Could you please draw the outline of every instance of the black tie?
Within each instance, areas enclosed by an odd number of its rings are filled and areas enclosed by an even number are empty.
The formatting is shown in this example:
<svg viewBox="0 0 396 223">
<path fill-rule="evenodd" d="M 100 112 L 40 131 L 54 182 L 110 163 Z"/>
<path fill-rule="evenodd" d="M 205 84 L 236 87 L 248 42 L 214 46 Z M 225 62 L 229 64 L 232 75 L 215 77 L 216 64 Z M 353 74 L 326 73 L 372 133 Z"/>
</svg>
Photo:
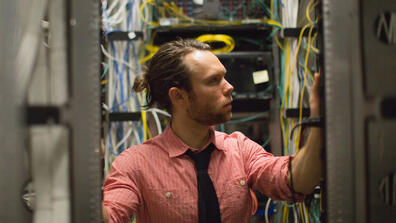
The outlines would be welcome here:
<svg viewBox="0 0 396 223">
<path fill-rule="evenodd" d="M 212 143 L 205 149 L 199 153 L 193 153 L 190 149 L 186 153 L 194 160 L 197 173 L 198 197 L 198 203 L 199 223 L 221 223 L 221 219 L 218 201 L 215 189 L 211 180 L 207 172 L 211 154 L 215 147 Z"/>
</svg>

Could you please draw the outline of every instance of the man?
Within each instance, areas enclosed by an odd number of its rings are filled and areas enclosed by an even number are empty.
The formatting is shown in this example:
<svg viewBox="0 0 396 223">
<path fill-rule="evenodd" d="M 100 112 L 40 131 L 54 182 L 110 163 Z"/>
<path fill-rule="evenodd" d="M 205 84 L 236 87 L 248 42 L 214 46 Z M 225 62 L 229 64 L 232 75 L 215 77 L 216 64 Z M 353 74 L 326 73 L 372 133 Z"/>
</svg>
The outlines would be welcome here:
<svg viewBox="0 0 396 223">
<path fill-rule="evenodd" d="M 128 222 L 133 214 L 139 222 L 170 222 L 249 222 L 252 207 L 249 188 L 253 188 L 275 199 L 292 200 L 291 184 L 293 186 L 295 199 L 300 200 L 318 184 L 321 176 L 320 148 L 321 144 L 320 129 L 315 127 L 311 130 L 305 146 L 292 160 L 292 171 L 289 175 L 289 157 L 275 157 L 257 144 L 238 132 L 229 135 L 213 130 L 213 125 L 224 123 L 231 119 L 232 97 L 233 86 L 225 80 L 226 70 L 207 44 L 192 40 L 177 40 L 163 45 L 152 59 L 143 79 L 137 79 L 133 87 L 137 91 L 147 90 L 148 107 L 155 105 L 166 108 L 172 115 L 171 121 L 164 132 L 138 146 L 134 146 L 122 153 L 113 163 L 111 171 L 107 177 L 103 189 L 104 193 L 103 208 L 105 222 Z M 312 116 L 319 116 L 318 76 L 316 75 L 310 102 Z M 199 165 L 195 155 L 209 153 L 210 161 L 204 172 Z M 206 173 L 211 180 L 202 181 Z"/>
</svg>

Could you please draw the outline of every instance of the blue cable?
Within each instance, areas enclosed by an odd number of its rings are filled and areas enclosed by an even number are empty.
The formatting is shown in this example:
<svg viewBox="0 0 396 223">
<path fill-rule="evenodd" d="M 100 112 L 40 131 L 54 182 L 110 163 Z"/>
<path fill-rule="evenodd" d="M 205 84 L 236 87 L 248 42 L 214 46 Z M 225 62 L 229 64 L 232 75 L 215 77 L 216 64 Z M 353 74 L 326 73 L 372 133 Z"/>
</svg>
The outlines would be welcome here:
<svg viewBox="0 0 396 223">
<path fill-rule="evenodd" d="M 135 44 L 132 43 L 132 53 L 135 60 L 137 71 L 137 76 L 141 78 L 140 69 L 140 67 L 137 55 L 136 54 Z M 138 111 L 140 111 L 141 105 L 139 101 L 136 97 L 135 98 L 134 96 L 137 107 Z"/>
<path fill-rule="evenodd" d="M 142 121 L 138 122 L 138 126 L 137 126 L 139 138 L 140 138 L 140 139 L 141 144 L 144 140 L 144 134 L 143 130 L 144 132 L 144 127 L 142 122 L 140 122 Z"/>
<path fill-rule="evenodd" d="M 127 7 L 128 11 L 127 22 L 127 26 L 129 31 L 133 31 L 133 26 L 134 22 L 132 14 L 133 6 L 135 2 L 133 1 L 135 0 L 130 0 L 128 5 L 130 6 Z"/>
<path fill-rule="evenodd" d="M 106 36 L 114 32 L 121 32 L 124 30 L 118 29 L 114 29 L 110 30 L 106 30 L 106 33 L 105 31 L 104 36 Z"/>
<path fill-rule="evenodd" d="M 121 102 L 124 102 L 124 103 L 116 103 L 118 102 L 117 99 L 116 94 L 114 94 L 114 101 L 116 102 L 115 104 L 123 105 L 121 111 L 126 109 L 125 104 L 124 106 L 125 101 L 125 99 L 123 89 L 123 76 L 122 74 L 125 69 L 125 65 L 123 63 L 122 70 L 120 73 L 119 67 L 117 61 L 114 60 L 114 64 L 116 73 L 118 77 L 119 79 L 120 77 L 120 84 L 117 83 L 119 82 L 116 82 L 114 91 L 117 92 L 117 88 L 118 86 L 120 87 L 121 97 Z M 115 55 L 115 47 L 113 42 L 110 42 L 111 46 L 111 52 L 113 57 L 117 57 Z M 115 110 L 119 111 L 119 109 L 114 109 L 117 108 L 113 106 L 113 111 Z"/>
<path fill-rule="evenodd" d="M 279 0 L 280 5 L 283 7 L 284 7 L 284 5 L 282 1 L 283 0 Z"/>
<path fill-rule="evenodd" d="M 114 57 L 115 52 L 115 48 L 113 42 L 110 42 L 111 52 Z M 117 75 L 118 72 L 118 65 L 117 61 L 113 60 L 113 62 L 115 69 Z M 113 97 L 114 103 L 114 104 L 118 104 L 118 102 L 116 94 L 114 94 L 114 99 Z M 117 92 L 118 84 L 117 80 L 115 83 L 115 87 L 114 92 Z M 113 106 L 112 108 L 112 112 L 117 111 L 118 111 L 118 108 Z"/>
<path fill-rule="evenodd" d="M 134 0 L 130 0 L 129 2 L 128 13 L 127 22 L 127 26 L 129 29 L 129 31 L 132 31 L 134 27 L 133 26 L 134 22 L 133 18 L 132 13 L 133 6 L 135 2 Z M 135 60 L 136 65 L 138 74 L 139 74 L 139 65 L 135 51 L 134 45 L 132 42 L 128 41 L 127 46 L 128 50 L 131 44 L 132 46 L 132 51 L 133 57 Z M 138 112 L 140 109 L 140 104 L 136 97 L 133 97 L 136 105 L 139 105 L 137 106 Z M 128 78 L 128 87 L 131 87 L 133 83 L 133 79 L 132 81 L 130 78 Z M 132 96 L 134 96 L 134 94 L 131 90 L 130 96 L 128 96 L 129 99 L 131 95 Z M 129 71 L 128 69 L 127 73 L 127 77 L 129 77 Z M 129 53 L 128 51 L 128 55 L 129 57 Z"/>
<path fill-rule="evenodd" d="M 104 70 L 103 74 L 102 74 L 100 79 L 102 80 L 104 78 L 108 71 L 109 67 L 108 63 L 107 65 L 106 63 Z"/>
<path fill-rule="evenodd" d="M 116 129 L 118 134 L 120 138 L 120 140 L 124 138 L 124 133 L 123 124 L 121 123 L 116 123 L 116 127 L 117 125 Z M 124 152 L 125 146 L 125 140 L 119 147 L 120 154 L 123 150 Z"/>
<path fill-rule="evenodd" d="M 120 74 L 119 67 L 117 61 L 114 60 L 114 64 L 116 73 L 117 76 L 122 78 L 122 75 Z M 123 133 L 123 129 L 119 129 L 119 125 L 117 123 L 116 126 L 116 130 L 122 140 L 124 134 Z M 112 41 L 110 42 L 111 48 L 111 52 L 113 57 L 117 57 L 115 55 L 115 49 L 114 42 Z M 119 82 L 121 82 L 120 86 L 121 96 L 121 101 L 124 101 L 122 90 L 122 81 Z M 113 106 L 112 109 L 113 113 L 115 111 L 119 111 L 119 108 Z M 114 101 L 116 105 L 118 103 L 117 98 L 115 93 L 114 96 Z M 117 92 L 118 83 L 116 80 L 115 87 L 114 91 Z M 123 146 L 120 146 L 121 149 L 123 149 Z"/>
<path fill-rule="evenodd" d="M 304 71 L 302 67 L 300 67 L 300 73 L 299 71 L 300 75 L 299 73 L 300 79 L 300 89 L 304 88 L 303 87 L 304 79 Z"/>
<path fill-rule="evenodd" d="M 111 109 L 111 111 L 120 111 L 120 105 L 121 107 L 121 111 L 128 111 L 125 104 L 132 96 L 135 100 L 139 110 L 140 110 L 140 104 L 136 97 L 135 98 L 132 92 L 126 99 L 124 93 L 124 75 L 126 72 L 129 87 L 132 81 L 128 78 L 130 72 L 126 67 L 124 63 L 120 69 L 118 61 L 113 60 L 116 75 L 120 82 L 116 81 L 114 91 L 117 92 L 117 89 L 120 88 L 120 97 L 122 101 L 118 102 L 116 94 L 114 94 L 114 104 Z M 135 2 L 134 0 L 130 0 L 127 6 L 128 11 L 127 22 L 127 30 L 132 31 L 133 29 L 134 19 L 132 15 L 133 6 Z M 124 132 L 123 123 L 115 123 L 115 129 L 120 139 L 124 139 Z M 140 143 L 143 142 L 143 126 L 141 122 L 131 122 L 137 128 L 140 141 Z M 131 42 L 128 41 L 126 48 L 124 52 L 124 61 L 129 62 L 129 57 L 130 51 L 129 49 Z M 114 151 L 110 142 L 110 132 L 112 128 L 110 124 L 108 136 L 109 150 L 113 155 L 118 156 L 118 154 Z M 136 61 L 138 73 L 140 76 L 140 68 L 137 56 L 136 57 L 135 46 L 132 42 L 132 47 L 133 55 Z M 104 34 L 106 36 L 113 32 L 120 31 L 124 30 L 116 29 L 110 30 L 108 24 L 105 24 L 107 28 Z M 111 51 L 111 55 L 115 58 L 116 50 L 114 42 L 110 42 Z M 125 142 L 120 145 L 119 149 L 120 153 L 125 150 Z M 108 14 L 104 7 L 104 5 L 102 2 L 102 9 L 105 16 L 109 18 Z M 107 64 L 101 78 L 103 78 L 107 72 L 108 68 Z"/>
<path fill-rule="evenodd" d="M 264 148 L 269 144 L 271 137 L 269 136 L 266 141 L 262 144 L 263 149 Z"/>
<path fill-rule="evenodd" d="M 220 124 L 220 130 L 221 132 L 225 132 L 225 125 L 224 124 Z"/>
<path fill-rule="evenodd" d="M 256 119 L 265 115 L 266 113 L 265 111 L 264 113 L 260 113 L 249 117 L 239 119 L 233 120 L 228 121 L 228 123 L 238 123 L 250 121 Z"/>
<path fill-rule="evenodd" d="M 122 70 L 120 74 L 119 75 L 121 84 L 120 88 L 121 94 L 121 99 L 123 102 L 125 97 L 124 94 L 124 76 L 123 74 L 128 72 L 125 71 L 129 69 L 125 69 L 126 67 L 126 66 L 124 63 L 122 66 Z M 124 60 L 126 63 L 129 59 L 129 49 L 128 44 L 125 50 L 124 56 Z M 123 111 L 127 111 L 127 109 L 125 105 L 125 103 L 123 103 L 122 106 Z"/>
<path fill-rule="evenodd" d="M 108 148 L 111 153 L 116 156 L 120 155 L 116 153 L 115 152 L 112 147 L 110 139 L 111 126 L 110 124 L 107 138 L 109 147 Z"/>
</svg>

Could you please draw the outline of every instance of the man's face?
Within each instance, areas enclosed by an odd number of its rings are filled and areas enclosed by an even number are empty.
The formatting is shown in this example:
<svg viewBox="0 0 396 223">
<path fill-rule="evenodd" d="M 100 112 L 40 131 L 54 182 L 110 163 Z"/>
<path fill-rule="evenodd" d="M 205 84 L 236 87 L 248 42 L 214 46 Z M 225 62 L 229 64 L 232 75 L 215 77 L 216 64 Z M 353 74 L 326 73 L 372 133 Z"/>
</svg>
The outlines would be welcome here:
<svg viewBox="0 0 396 223">
<path fill-rule="evenodd" d="M 226 122 L 232 118 L 231 105 L 232 99 L 231 94 L 234 88 L 224 77 L 226 73 L 226 69 L 214 54 L 209 51 L 203 51 L 197 50 L 185 56 L 184 62 L 191 70 L 190 76 L 192 88 L 191 92 L 189 94 L 189 103 L 187 109 L 188 115 L 194 120 L 201 124 L 208 125 L 214 125 Z"/>
</svg>

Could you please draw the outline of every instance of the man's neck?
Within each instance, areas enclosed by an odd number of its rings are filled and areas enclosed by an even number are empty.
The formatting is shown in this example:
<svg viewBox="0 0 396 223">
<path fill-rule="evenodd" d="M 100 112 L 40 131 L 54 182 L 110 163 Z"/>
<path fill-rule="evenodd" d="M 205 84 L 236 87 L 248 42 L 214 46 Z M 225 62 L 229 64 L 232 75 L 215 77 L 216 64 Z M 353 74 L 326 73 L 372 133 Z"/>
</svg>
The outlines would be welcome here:
<svg viewBox="0 0 396 223">
<path fill-rule="evenodd" d="M 172 129 L 175 134 L 187 145 L 192 149 L 197 149 L 199 150 L 206 146 L 208 142 L 210 139 L 210 126 L 208 126 L 200 124 L 193 120 L 189 119 L 186 120 L 181 118 L 173 117 L 172 116 L 171 127 Z"/>
</svg>

